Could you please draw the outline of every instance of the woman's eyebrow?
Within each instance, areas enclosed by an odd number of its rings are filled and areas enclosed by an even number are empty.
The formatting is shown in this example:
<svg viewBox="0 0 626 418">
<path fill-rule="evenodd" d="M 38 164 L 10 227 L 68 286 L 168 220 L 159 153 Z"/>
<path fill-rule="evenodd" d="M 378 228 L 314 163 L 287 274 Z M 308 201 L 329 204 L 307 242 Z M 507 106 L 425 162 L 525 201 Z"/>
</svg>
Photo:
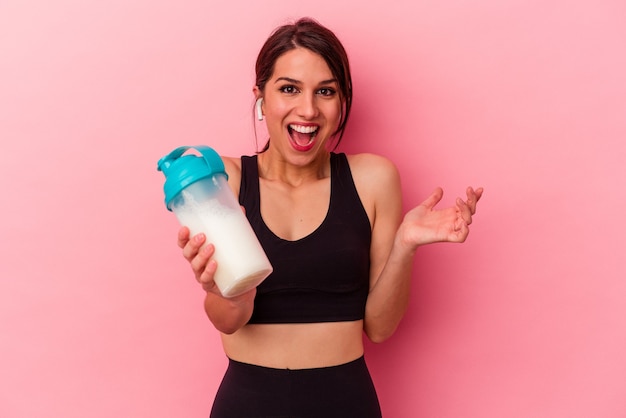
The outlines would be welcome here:
<svg viewBox="0 0 626 418">
<path fill-rule="evenodd" d="M 275 84 L 282 81 L 286 81 L 293 84 L 301 84 L 301 82 L 297 80 L 287 77 L 280 77 L 275 80 Z"/>
<path fill-rule="evenodd" d="M 298 85 L 302 84 L 302 82 L 298 80 L 290 78 L 291 77 L 280 77 L 275 80 L 275 84 L 279 82 L 284 81 L 289 82 L 289 83 Z M 338 81 L 334 78 L 332 79 L 324 80 L 317 84 L 320 85 L 325 85 L 335 83 Z"/>
</svg>

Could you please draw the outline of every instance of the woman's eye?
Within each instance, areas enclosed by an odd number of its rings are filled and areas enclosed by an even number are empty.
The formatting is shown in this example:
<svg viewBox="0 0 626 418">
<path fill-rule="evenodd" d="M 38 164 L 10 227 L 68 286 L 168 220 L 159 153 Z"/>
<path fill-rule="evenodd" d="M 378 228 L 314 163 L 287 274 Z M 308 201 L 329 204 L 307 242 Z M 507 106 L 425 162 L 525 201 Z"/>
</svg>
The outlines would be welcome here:
<svg viewBox="0 0 626 418">
<path fill-rule="evenodd" d="M 322 96 L 332 96 L 336 93 L 334 89 L 330 88 L 322 88 L 318 90 L 318 94 L 319 94 Z"/>
<path fill-rule="evenodd" d="M 297 92 L 297 90 L 295 86 L 290 85 L 286 85 L 286 86 L 281 87 L 280 91 L 284 93 L 291 94 L 293 94 Z"/>
</svg>

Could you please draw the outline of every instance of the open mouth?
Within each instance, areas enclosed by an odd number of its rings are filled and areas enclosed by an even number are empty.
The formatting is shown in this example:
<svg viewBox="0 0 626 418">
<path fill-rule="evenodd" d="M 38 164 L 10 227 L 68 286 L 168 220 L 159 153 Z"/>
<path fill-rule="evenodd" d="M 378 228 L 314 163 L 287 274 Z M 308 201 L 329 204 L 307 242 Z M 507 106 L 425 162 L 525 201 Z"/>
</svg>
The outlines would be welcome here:
<svg viewBox="0 0 626 418">
<path fill-rule="evenodd" d="M 302 125 L 290 124 L 288 127 L 289 136 L 293 145 L 297 150 L 302 151 L 308 151 L 313 147 L 315 138 L 319 130 L 319 126 L 306 126 Z"/>
</svg>

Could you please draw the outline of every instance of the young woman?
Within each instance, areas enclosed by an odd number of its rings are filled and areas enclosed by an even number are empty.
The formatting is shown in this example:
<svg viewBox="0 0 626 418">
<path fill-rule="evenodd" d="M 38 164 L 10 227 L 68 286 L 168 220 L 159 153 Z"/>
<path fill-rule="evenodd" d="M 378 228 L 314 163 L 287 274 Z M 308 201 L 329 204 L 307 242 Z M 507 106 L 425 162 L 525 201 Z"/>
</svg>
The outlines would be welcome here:
<svg viewBox="0 0 626 418">
<path fill-rule="evenodd" d="M 419 206 L 402 215 L 400 180 L 395 166 L 385 158 L 370 154 L 347 155 L 334 152 L 349 118 L 352 99 L 351 75 L 346 52 L 334 34 L 311 18 L 280 27 L 268 39 L 257 57 L 254 93 L 257 100 L 256 116 L 266 123 L 270 138 L 263 151 L 253 156 L 224 159 L 230 183 L 275 270 L 258 288 L 235 298 L 223 298 L 212 279 L 218 266 L 212 258 L 214 247 L 201 235 L 190 237 L 188 228 L 179 230 L 178 243 L 206 293 L 205 311 L 221 337 L 229 365 L 213 405 L 211 417 L 381 417 L 378 399 L 363 356 L 363 331 L 371 341 L 381 342 L 392 336 L 408 305 L 413 255 L 419 246 L 441 241 L 464 242 L 482 190 L 466 189 L 466 200 L 457 199 L 456 206 L 440 210 L 434 209 L 444 193 L 439 188 Z"/>
</svg>

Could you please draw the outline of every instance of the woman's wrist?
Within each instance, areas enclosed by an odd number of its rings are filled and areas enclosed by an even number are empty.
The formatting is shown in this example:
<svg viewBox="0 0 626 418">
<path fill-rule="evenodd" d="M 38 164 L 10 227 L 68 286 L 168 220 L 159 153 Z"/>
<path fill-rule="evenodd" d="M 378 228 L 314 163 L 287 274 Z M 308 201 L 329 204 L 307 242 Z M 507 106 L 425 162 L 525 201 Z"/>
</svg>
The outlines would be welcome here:
<svg viewBox="0 0 626 418">
<path fill-rule="evenodd" d="M 394 241 L 392 252 L 395 250 L 408 257 L 413 257 L 418 247 L 424 244 L 417 243 L 414 236 L 414 232 L 410 232 L 406 224 L 403 222 L 398 229 L 395 236 Z"/>
</svg>

